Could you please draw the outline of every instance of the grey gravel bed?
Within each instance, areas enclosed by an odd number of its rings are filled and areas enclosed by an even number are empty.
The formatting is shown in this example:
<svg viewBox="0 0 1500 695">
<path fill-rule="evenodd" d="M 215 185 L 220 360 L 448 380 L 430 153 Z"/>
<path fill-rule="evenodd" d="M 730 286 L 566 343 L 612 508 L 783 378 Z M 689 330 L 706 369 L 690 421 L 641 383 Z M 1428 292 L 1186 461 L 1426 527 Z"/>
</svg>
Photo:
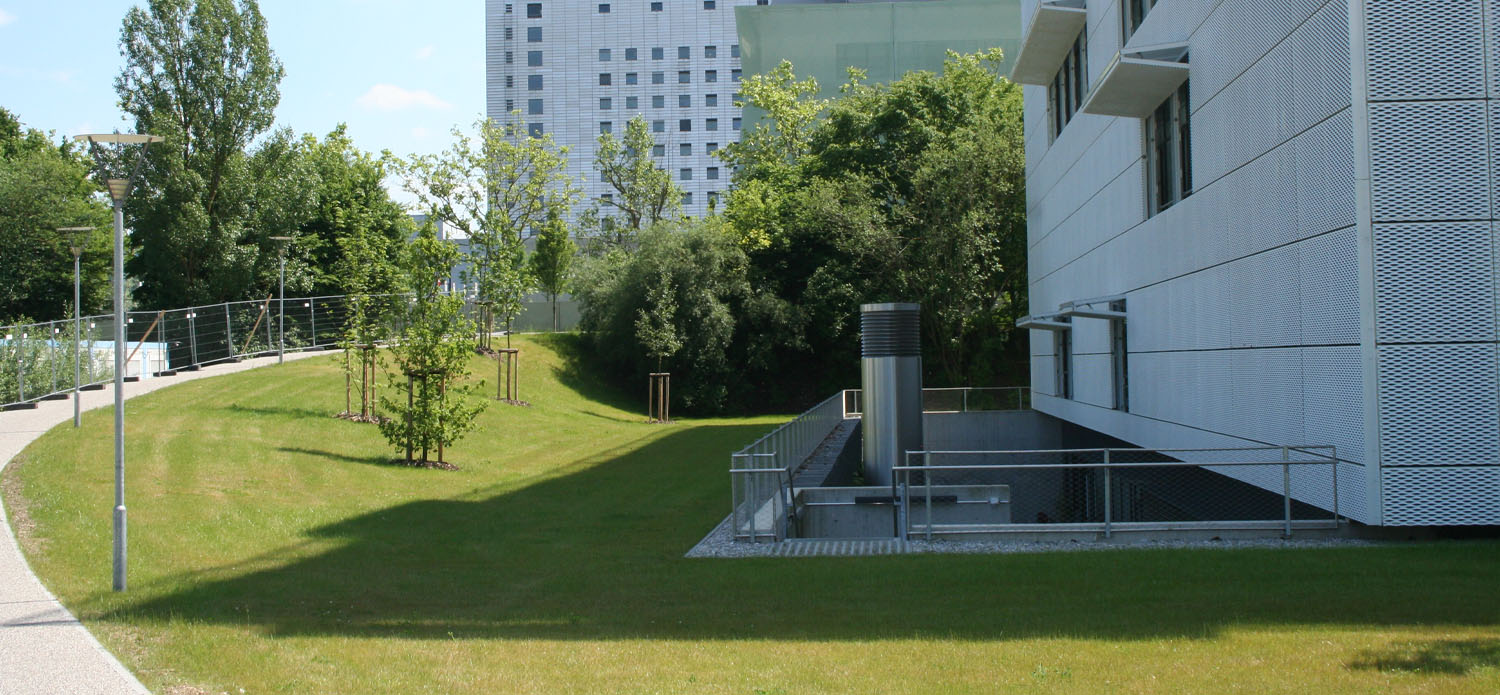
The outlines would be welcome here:
<svg viewBox="0 0 1500 695">
<path fill-rule="evenodd" d="M 1240 540 L 1178 540 L 1111 542 L 1043 541 L 937 541 L 909 540 L 904 543 L 886 539 L 870 539 L 852 544 L 827 542 L 827 551 L 807 547 L 812 541 L 794 541 L 783 543 L 734 543 L 730 527 L 730 519 L 726 518 L 684 556 L 691 558 L 728 558 L 838 555 L 854 554 L 861 555 L 915 553 L 989 554 L 1097 551 L 1139 549 L 1217 548 L 1224 549 L 1261 548 L 1317 548 L 1373 546 L 1383 542 L 1349 538 L 1317 538 L 1291 539 L 1271 538 Z"/>
</svg>

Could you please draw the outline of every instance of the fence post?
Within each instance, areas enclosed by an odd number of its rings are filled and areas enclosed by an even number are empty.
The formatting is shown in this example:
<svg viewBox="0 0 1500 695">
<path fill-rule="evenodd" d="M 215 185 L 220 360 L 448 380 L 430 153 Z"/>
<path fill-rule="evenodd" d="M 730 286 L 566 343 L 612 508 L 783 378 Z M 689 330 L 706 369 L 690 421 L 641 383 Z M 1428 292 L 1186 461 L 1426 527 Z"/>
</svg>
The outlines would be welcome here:
<svg viewBox="0 0 1500 695">
<path fill-rule="evenodd" d="M 48 326 L 49 330 L 49 351 L 51 367 L 51 379 L 52 377 L 51 392 L 58 392 L 57 381 L 57 345 L 59 337 L 58 332 L 55 326 L 55 322 L 49 322 Z"/>
<path fill-rule="evenodd" d="M 316 330 L 315 305 L 316 304 L 315 299 L 309 299 L 307 304 L 309 309 L 311 332 L 311 344 L 314 349 L 319 346 Z"/>
<path fill-rule="evenodd" d="M 196 311 L 187 311 L 188 328 L 190 336 L 190 349 L 192 362 L 192 366 L 197 367 L 199 363 L 196 341 L 196 326 L 195 322 L 196 316 Z"/>
<path fill-rule="evenodd" d="M 965 388 L 962 392 L 962 401 L 963 405 L 962 412 L 967 413 L 968 411 L 968 401 L 969 389 Z"/>
<path fill-rule="evenodd" d="M 928 470 L 924 470 L 923 480 L 926 493 L 926 540 L 932 541 L 932 493 L 933 479 L 930 460 L 930 452 L 923 451 L 923 467 Z"/>
<path fill-rule="evenodd" d="M 1105 538 L 1110 539 L 1112 535 L 1112 469 L 1110 466 L 1110 449 L 1105 449 L 1103 453 L 1104 457 L 1104 522 Z"/>
<path fill-rule="evenodd" d="M 1288 447 L 1283 446 L 1282 451 L 1284 518 L 1284 537 L 1290 538 L 1292 534 L 1291 517 L 1291 502 L 1289 489 L 1290 485 L 1289 462 L 1289 451 Z"/>
<path fill-rule="evenodd" d="M 17 368 L 17 374 L 18 402 L 22 403 L 26 402 L 25 393 L 25 387 L 24 358 L 26 334 L 20 332 L 19 339 L 15 345 L 15 349 Z"/>
<path fill-rule="evenodd" d="M 1339 506 L 1338 472 L 1339 461 L 1337 455 L 1337 447 L 1330 447 L 1333 471 L 1332 474 L 1332 480 L 1333 492 L 1332 494 L 1333 502 L 1334 521 L 1336 529 L 1340 519 Z"/>
<path fill-rule="evenodd" d="M 235 359 L 235 353 L 233 346 L 232 323 L 229 305 L 226 301 L 224 307 L 226 326 L 226 340 L 228 355 L 230 359 Z"/>
</svg>

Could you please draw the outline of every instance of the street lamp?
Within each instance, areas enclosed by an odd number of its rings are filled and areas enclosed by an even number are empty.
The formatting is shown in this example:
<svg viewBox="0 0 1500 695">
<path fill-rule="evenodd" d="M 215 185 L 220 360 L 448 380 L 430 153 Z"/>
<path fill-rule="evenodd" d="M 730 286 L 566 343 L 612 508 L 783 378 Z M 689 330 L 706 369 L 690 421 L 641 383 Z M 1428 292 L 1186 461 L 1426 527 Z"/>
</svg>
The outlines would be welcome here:
<svg viewBox="0 0 1500 695">
<path fill-rule="evenodd" d="M 162 141 L 162 137 L 153 135 L 112 133 L 75 135 L 75 141 L 88 142 L 98 165 L 98 176 L 103 179 L 112 200 L 113 216 L 114 250 L 113 288 L 115 348 L 114 396 L 115 492 L 113 555 L 113 590 L 119 592 L 126 590 L 126 510 L 124 496 L 124 390 L 125 352 L 124 283 L 123 206 L 141 170 L 149 144 Z M 131 145 L 142 145 L 128 178 L 111 178 L 101 144 L 109 144 L 121 148 Z"/>
<path fill-rule="evenodd" d="M 79 341 L 81 335 L 80 298 L 80 257 L 90 234 L 94 231 L 95 227 L 64 227 L 56 230 L 66 237 L 70 245 L 70 249 L 74 257 L 74 333 L 73 338 L 75 358 L 75 367 L 73 395 L 74 407 L 74 427 L 79 428 L 81 420 L 80 391 L 81 371 Z"/>
<path fill-rule="evenodd" d="M 278 364 L 284 363 L 284 289 L 286 252 L 288 244 L 293 238 L 289 236 L 272 236 L 270 240 L 278 242 L 280 261 L 279 299 L 278 301 L 279 309 L 278 354 Z"/>
</svg>

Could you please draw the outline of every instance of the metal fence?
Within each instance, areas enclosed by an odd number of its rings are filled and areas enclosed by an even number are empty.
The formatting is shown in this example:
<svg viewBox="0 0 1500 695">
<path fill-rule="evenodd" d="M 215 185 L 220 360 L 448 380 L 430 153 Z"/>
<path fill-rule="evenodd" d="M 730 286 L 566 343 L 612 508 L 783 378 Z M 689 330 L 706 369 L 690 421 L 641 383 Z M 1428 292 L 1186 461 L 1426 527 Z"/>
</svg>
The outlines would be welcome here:
<svg viewBox="0 0 1500 695">
<path fill-rule="evenodd" d="M 1333 446 L 1263 447 L 1155 450 L 1121 448 L 999 451 L 910 451 L 905 466 L 894 467 L 891 495 L 895 503 L 894 527 L 899 538 L 961 538 L 977 534 L 1101 532 L 1106 538 L 1122 530 L 1279 529 L 1289 537 L 1295 528 L 1335 528 L 1339 518 L 1337 451 Z M 992 509 L 987 518 L 960 508 L 962 504 L 1004 505 L 1005 509 Z"/>
<path fill-rule="evenodd" d="M 849 389 L 837 393 L 737 452 L 731 455 L 732 525 L 736 539 L 744 541 L 783 540 L 796 517 L 792 481 L 797 470 L 844 419 L 860 417 L 860 389 Z M 1030 402 L 1029 388 L 1023 387 L 924 389 L 924 412 L 967 412 L 1024 409 Z"/>
</svg>

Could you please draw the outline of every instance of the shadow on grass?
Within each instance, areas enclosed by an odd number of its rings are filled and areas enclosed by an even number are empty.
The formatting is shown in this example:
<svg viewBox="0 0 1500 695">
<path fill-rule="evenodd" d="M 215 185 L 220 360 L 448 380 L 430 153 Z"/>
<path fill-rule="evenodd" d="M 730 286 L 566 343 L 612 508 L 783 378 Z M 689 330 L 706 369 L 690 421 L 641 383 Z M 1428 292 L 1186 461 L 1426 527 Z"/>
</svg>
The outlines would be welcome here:
<svg viewBox="0 0 1500 695">
<path fill-rule="evenodd" d="M 334 413 L 318 409 L 302 407 L 269 407 L 247 406 L 236 403 L 223 406 L 219 409 L 238 414 L 251 415 L 299 418 L 324 417 L 331 417 Z"/>
<path fill-rule="evenodd" d="M 1454 675 L 1465 675 L 1477 669 L 1500 667 L 1500 639 L 1471 639 L 1467 640 L 1445 640 L 1392 645 L 1382 650 L 1370 650 L 1360 653 L 1356 659 L 1348 664 L 1350 668 L 1386 672 L 1432 673 Z"/>
<path fill-rule="evenodd" d="M 608 382 L 599 371 L 588 368 L 584 363 L 589 357 L 584 335 L 574 333 L 531 334 L 530 339 L 553 351 L 559 359 L 559 366 L 553 367 L 553 376 L 562 385 L 574 391 L 587 400 L 603 404 L 629 412 L 642 411 L 644 417 L 645 388 L 646 379 L 643 373 L 641 380 L 641 397 L 634 398 L 616 384 Z"/>
<path fill-rule="evenodd" d="M 706 424 L 674 430 L 572 466 L 565 474 L 502 493 L 404 503 L 313 530 L 310 538 L 341 540 L 340 548 L 263 571 L 198 582 L 180 591 L 142 599 L 100 617 L 115 620 L 181 620 L 252 626 L 278 636 L 321 635 L 412 638 L 860 640 L 894 638 L 996 640 L 1045 637 L 1124 639 L 1208 638 L 1227 627 L 1268 624 L 1393 625 L 1493 625 L 1500 614 L 1494 586 L 1500 579 L 1500 545 L 1467 543 L 1291 550 L 1123 551 L 992 556 L 920 555 L 882 557 L 708 560 L 681 556 L 728 512 L 727 453 L 762 432 L 762 426 Z M 1493 660 L 1493 646 L 1477 645 L 1459 654 L 1470 661 Z M 1422 586 L 1421 602 L 1390 599 Z"/>
<path fill-rule="evenodd" d="M 397 465 L 391 455 L 384 455 L 357 457 L 328 451 L 296 447 L 277 447 L 277 451 L 294 454 L 323 458 L 332 461 L 359 464 L 387 466 Z"/>
</svg>

